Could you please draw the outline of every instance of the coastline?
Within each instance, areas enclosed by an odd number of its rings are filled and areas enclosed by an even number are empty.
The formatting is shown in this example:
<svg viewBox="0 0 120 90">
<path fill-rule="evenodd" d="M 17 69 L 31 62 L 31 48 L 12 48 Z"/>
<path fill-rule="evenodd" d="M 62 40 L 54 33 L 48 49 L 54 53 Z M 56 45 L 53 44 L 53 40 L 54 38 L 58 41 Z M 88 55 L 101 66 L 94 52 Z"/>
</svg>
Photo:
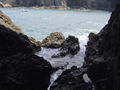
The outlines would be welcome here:
<svg viewBox="0 0 120 90">
<path fill-rule="evenodd" d="M 25 6 L 13 6 L 9 4 L 8 4 L 5 6 L 0 8 L 26 8 L 39 9 L 51 9 L 55 10 L 53 9 L 58 10 L 79 10 L 86 11 L 95 10 L 102 11 L 111 12 L 115 9 L 109 9 L 111 10 L 105 9 L 100 9 L 90 8 L 78 7 L 80 8 L 76 7 L 72 8 L 67 6 L 27 6 L 29 7 Z"/>
</svg>

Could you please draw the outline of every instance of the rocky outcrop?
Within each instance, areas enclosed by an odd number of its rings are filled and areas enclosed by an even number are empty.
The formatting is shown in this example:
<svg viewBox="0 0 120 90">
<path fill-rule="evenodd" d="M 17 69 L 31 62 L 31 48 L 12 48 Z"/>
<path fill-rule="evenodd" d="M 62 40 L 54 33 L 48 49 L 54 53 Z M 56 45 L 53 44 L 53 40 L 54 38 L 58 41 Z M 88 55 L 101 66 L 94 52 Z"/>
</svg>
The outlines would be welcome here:
<svg viewBox="0 0 120 90">
<path fill-rule="evenodd" d="M 75 67 L 71 67 L 73 68 L 67 70 L 63 72 L 61 76 L 59 77 L 58 78 L 51 87 L 50 90 L 92 90 L 93 87 L 92 84 L 85 82 L 83 78 L 84 71 L 81 69 L 77 69 L 77 67 L 73 66 Z M 85 78 L 85 75 L 84 76 Z"/>
<path fill-rule="evenodd" d="M 63 57 L 69 54 L 74 55 L 76 55 L 79 51 L 80 49 L 79 42 L 78 38 L 77 38 L 73 36 L 68 36 L 64 42 L 63 43 L 60 49 L 58 54 L 53 55 L 52 58 Z"/>
<path fill-rule="evenodd" d="M 15 32 L 9 28 L 3 25 L 0 25 L 0 58 L 3 57 L 14 55 L 14 54 L 22 52 L 25 53 L 31 53 L 42 49 L 41 48 L 40 46 L 36 46 L 33 42 L 32 44 L 31 42 L 26 35 L 24 35 L 21 33 L 19 33 L 19 34 Z"/>
<path fill-rule="evenodd" d="M 107 25 L 97 34 L 91 33 L 89 36 L 89 41 L 87 45 L 86 52 L 85 62 L 83 66 L 80 68 L 72 68 L 69 70 L 67 70 L 64 72 L 62 74 L 52 85 L 50 90 L 81 90 L 79 89 L 85 90 L 119 90 L 120 88 L 120 65 L 119 67 L 120 61 L 120 41 L 119 43 L 120 37 L 120 3 L 116 8 L 114 12 L 112 14 L 110 20 L 109 20 Z M 86 86 L 86 83 L 88 83 L 88 86 Z M 78 84 L 79 82 L 79 86 Z M 92 89 L 91 88 L 92 86 Z"/>
<path fill-rule="evenodd" d="M 0 89 L 3 90 L 47 90 L 48 87 L 50 83 L 50 75 L 52 72 L 52 68 L 49 62 L 48 62 L 41 57 L 39 57 L 33 54 L 26 54 L 21 53 L 5 58 L 1 59 L 0 62 Z"/>
<path fill-rule="evenodd" d="M 41 44 L 42 47 L 53 48 L 57 48 L 61 47 L 62 43 L 64 42 L 65 38 L 63 34 L 59 32 L 55 32 L 53 33 L 52 33 L 43 40 Z"/>
<path fill-rule="evenodd" d="M 29 39 L 27 36 L 22 33 L 19 27 L 14 24 L 13 23 L 9 17 L 5 15 L 0 11 L 0 44 L 1 42 L 0 47 L 0 51 L 1 51 L 0 53 L 0 57 L 6 55 L 4 56 L 8 56 L 9 53 L 10 55 L 13 54 L 20 52 L 28 52 L 37 51 L 41 49 L 41 47 L 37 45 L 30 40 Z"/>
<path fill-rule="evenodd" d="M 52 72 L 53 71 L 50 63 L 45 60 L 41 57 L 34 55 L 34 52 L 41 49 L 41 47 L 36 45 L 35 43 L 30 41 L 28 37 L 21 32 L 20 29 L 16 28 L 18 27 L 14 25 L 11 20 L 2 13 L 0 15 L 0 90 L 47 90 L 48 87 L 50 83 L 50 75 Z"/>
<path fill-rule="evenodd" d="M 62 8 L 60 7 L 67 8 L 76 8 L 74 9 L 79 8 L 94 9 L 110 10 L 113 10 L 116 4 L 116 3 L 120 2 L 119 0 L 33 0 L 35 1 L 31 0 L 0 0 L 2 2 L 5 4 L 8 4 L 12 6 L 18 6 L 16 7 L 24 6 L 28 7 L 35 6 L 41 7 L 58 8 L 56 7 L 60 8 L 58 7 Z"/>
<path fill-rule="evenodd" d="M 0 24 L 6 26 L 8 28 L 9 28 L 14 31 L 18 33 L 21 33 L 21 31 L 19 27 L 14 24 L 13 23 L 12 21 L 8 16 L 4 15 L 4 14 L 1 10 L 0 13 Z"/>
<path fill-rule="evenodd" d="M 88 43 L 86 57 L 86 63 L 95 63 L 89 67 L 91 68 L 89 69 L 88 70 L 88 74 L 96 87 L 96 90 L 118 90 L 120 87 L 119 85 L 120 81 L 120 66 L 119 68 L 120 60 L 119 62 L 120 54 L 120 41 L 119 43 L 120 37 L 120 3 L 116 8 L 114 12 L 112 14 L 110 20 L 109 20 L 107 25 L 102 29 L 100 33 L 98 33 L 95 37 L 91 37 L 95 39 L 96 40 L 90 39 L 90 41 Z M 94 54 L 89 54 L 89 53 L 93 53 Z"/>
</svg>

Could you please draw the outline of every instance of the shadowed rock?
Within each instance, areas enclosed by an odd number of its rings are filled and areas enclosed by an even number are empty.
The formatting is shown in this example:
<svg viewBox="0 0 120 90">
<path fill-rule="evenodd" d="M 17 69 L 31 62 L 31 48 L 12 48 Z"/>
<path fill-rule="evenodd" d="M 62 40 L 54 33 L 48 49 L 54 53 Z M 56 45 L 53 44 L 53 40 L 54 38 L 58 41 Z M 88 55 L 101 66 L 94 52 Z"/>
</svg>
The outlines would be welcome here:
<svg viewBox="0 0 120 90">
<path fill-rule="evenodd" d="M 6 58 L 4 58 L 1 60 L 0 61 L 0 90 L 47 90 L 48 87 L 50 83 L 50 75 L 52 72 L 52 68 L 49 62 L 48 62 L 41 57 L 35 56 L 37 55 L 29 54 L 24 54 L 20 53 Z"/>
<path fill-rule="evenodd" d="M 120 3 L 116 8 L 114 12 L 112 14 L 110 20 L 109 20 L 107 25 L 96 35 L 93 35 L 88 43 L 86 53 L 86 59 L 85 57 L 86 64 L 89 68 L 88 69 L 88 76 L 90 77 L 94 84 L 96 88 L 96 90 L 119 90 L 120 86 L 119 87 L 120 79 L 120 66 L 119 68 L 120 60 L 119 62 L 120 56 L 120 41 L 119 43 L 120 37 Z"/>
<path fill-rule="evenodd" d="M 50 89 L 51 90 L 92 90 L 93 87 L 91 83 L 85 82 L 83 75 L 84 75 L 84 70 L 80 69 L 79 69 L 76 67 L 72 67 L 72 68 L 67 70 L 63 72 L 61 76 L 59 77 L 58 78 L 53 84 Z"/>
<path fill-rule="evenodd" d="M 78 38 L 77 38 L 73 36 L 68 36 L 64 42 L 63 43 L 59 51 L 59 53 L 52 56 L 53 58 L 62 57 L 63 57 L 69 54 L 74 55 L 76 55 L 79 51 L 80 49 L 79 42 Z"/>
<path fill-rule="evenodd" d="M 120 37 L 120 3 L 116 8 L 112 14 L 110 19 L 108 22 L 108 23 L 98 34 L 90 33 L 89 37 L 89 41 L 86 48 L 86 54 L 85 61 L 84 65 L 80 68 L 73 68 L 62 73 L 62 74 L 52 85 L 50 90 L 119 90 L 120 88 L 120 64 L 120 41 L 119 43 Z M 87 86 L 85 82 L 87 82 L 89 83 Z M 87 80 L 84 79 L 87 78 Z M 79 82 L 79 86 L 78 84 Z"/>
</svg>

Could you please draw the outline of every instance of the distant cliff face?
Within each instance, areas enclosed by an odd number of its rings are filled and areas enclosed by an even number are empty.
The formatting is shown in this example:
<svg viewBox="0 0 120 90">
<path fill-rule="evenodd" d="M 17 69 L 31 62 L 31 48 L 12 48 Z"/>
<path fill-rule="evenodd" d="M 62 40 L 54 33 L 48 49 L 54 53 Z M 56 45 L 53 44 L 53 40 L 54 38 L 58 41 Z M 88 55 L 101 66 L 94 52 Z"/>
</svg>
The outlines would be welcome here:
<svg viewBox="0 0 120 90">
<path fill-rule="evenodd" d="M 2 2 L 6 4 L 7 2 L 7 4 L 11 4 L 13 6 L 24 6 L 28 7 L 33 6 L 49 6 L 47 7 L 52 6 L 61 6 L 73 8 L 82 8 L 95 9 L 110 10 L 111 10 L 115 7 L 116 3 L 120 2 L 120 0 L 0 0 Z"/>
<path fill-rule="evenodd" d="M 24 6 L 28 7 L 33 6 L 63 6 L 67 5 L 66 2 L 66 0 L 0 0 L 2 2 L 6 4 L 7 2 L 7 4 L 11 4 L 13 6 Z"/>
</svg>

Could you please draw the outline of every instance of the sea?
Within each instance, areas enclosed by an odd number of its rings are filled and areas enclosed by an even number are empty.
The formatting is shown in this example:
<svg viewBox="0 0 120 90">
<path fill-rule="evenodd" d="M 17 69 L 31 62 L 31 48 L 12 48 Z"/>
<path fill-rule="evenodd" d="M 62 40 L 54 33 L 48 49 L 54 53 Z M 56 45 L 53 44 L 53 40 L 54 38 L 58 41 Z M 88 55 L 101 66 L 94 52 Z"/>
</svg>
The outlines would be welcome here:
<svg viewBox="0 0 120 90">
<path fill-rule="evenodd" d="M 43 57 L 48 61 L 49 61 L 53 67 L 57 67 L 61 68 L 59 69 L 51 75 L 51 84 L 49 87 L 51 86 L 52 84 L 63 71 L 72 67 L 73 66 L 81 67 L 83 65 L 85 54 L 85 50 L 86 50 L 85 46 L 87 45 L 88 37 L 89 33 L 92 32 L 97 34 L 107 23 L 110 17 L 111 13 L 111 12 L 106 11 L 94 10 L 77 10 L 79 9 L 71 10 L 64 10 L 48 9 L 30 8 L 0 8 L 6 15 L 10 17 L 15 24 L 20 27 L 23 33 L 31 37 L 34 37 L 36 40 L 41 41 L 51 33 L 54 32 L 62 32 L 65 37 L 67 37 L 70 35 L 72 35 L 78 38 L 80 43 L 80 50 L 78 54 L 74 56 L 68 55 L 64 57 L 58 58 L 51 58 L 51 56 L 59 52 L 59 49 L 55 49 L 41 48 L 43 49 L 39 52 L 35 53 L 37 55 L 41 57 Z M 49 90 L 49 88 L 48 89 Z"/>
</svg>

